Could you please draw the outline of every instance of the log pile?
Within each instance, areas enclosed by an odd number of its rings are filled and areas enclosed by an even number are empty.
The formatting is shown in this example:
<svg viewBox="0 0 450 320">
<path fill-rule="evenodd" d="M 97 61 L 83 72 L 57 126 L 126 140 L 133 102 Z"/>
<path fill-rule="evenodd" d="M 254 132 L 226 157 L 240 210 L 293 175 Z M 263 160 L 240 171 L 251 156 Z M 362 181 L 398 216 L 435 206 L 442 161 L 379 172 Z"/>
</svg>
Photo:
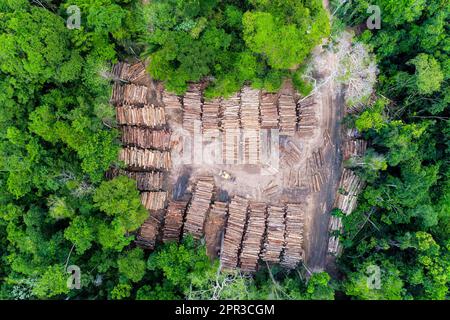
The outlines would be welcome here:
<svg viewBox="0 0 450 320">
<path fill-rule="evenodd" d="M 120 83 L 116 82 L 113 85 L 112 93 L 110 101 L 111 104 L 116 105 L 122 104 L 124 99 L 123 96 L 124 92 L 124 88 Z"/>
<path fill-rule="evenodd" d="M 182 109 L 182 105 L 180 99 L 180 97 L 165 90 L 164 90 L 162 94 L 162 100 L 167 110 L 180 110 Z"/>
<path fill-rule="evenodd" d="M 122 129 L 122 145 L 133 146 L 146 149 L 152 149 L 167 150 L 170 148 L 171 138 L 171 132 L 167 130 L 153 130 L 146 127 L 142 127 L 124 126 Z"/>
<path fill-rule="evenodd" d="M 301 260 L 303 256 L 303 232 L 304 222 L 303 224 L 304 212 L 302 204 L 293 204 L 291 203 L 286 205 L 286 223 L 285 244 L 285 248 L 282 255 L 281 264 L 285 267 L 289 269 L 294 269 Z"/>
<path fill-rule="evenodd" d="M 143 107 L 127 106 L 118 106 L 116 109 L 116 113 L 117 123 L 120 125 L 128 125 L 152 127 L 158 127 L 166 125 L 166 120 L 164 108 L 160 107 L 156 107 L 152 105 L 144 105 Z"/>
<path fill-rule="evenodd" d="M 231 97 L 227 99 L 222 101 L 222 114 L 221 125 L 223 130 L 226 131 L 230 129 L 239 129 L 240 127 L 239 117 L 240 99 L 240 95 L 241 94 L 237 93 Z"/>
<path fill-rule="evenodd" d="M 164 210 L 159 210 L 157 211 L 153 211 L 150 213 L 150 217 L 146 220 L 139 230 L 138 234 L 136 238 L 136 243 L 141 246 L 151 250 L 154 249 L 157 240 L 160 234 L 160 230 L 162 222 L 164 215 Z"/>
<path fill-rule="evenodd" d="M 185 235 L 189 233 L 193 236 L 194 239 L 199 239 L 203 234 L 205 220 L 209 210 L 211 200 L 213 195 L 214 183 L 210 178 L 199 178 L 195 186 L 193 193 L 192 199 L 187 210 L 184 226 L 183 232 Z"/>
<path fill-rule="evenodd" d="M 138 62 L 132 65 L 128 63 L 124 62 L 120 62 L 113 66 L 113 74 L 115 78 L 125 82 L 138 83 L 142 83 L 147 79 L 147 75 L 144 63 Z"/>
<path fill-rule="evenodd" d="M 260 116 L 259 105 L 259 97 L 260 91 L 251 88 L 247 86 L 242 89 L 241 94 L 241 100 L 239 113 L 241 125 L 242 129 L 260 129 L 260 119 L 259 114 Z"/>
<path fill-rule="evenodd" d="M 205 222 L 205 241 L 206 245 L 207 253 L 209 257 L 213 258 L 217 257 L 220 251 L 221 246 L 221 242 L 227 218 L 227 203 L 223 202 L 216 202 L 212 204 L 211 209 L 209 213 Z"/>
<path fill-rule="evenodd" d="M 267 185 L 263 187 L 262 192 L 262 193 L 265 198 L 269 198 L 279 193 L 280 189 L 280 186 L 273 180 L 271 180 Z"/>
<path fill-rule="evenodd" d="M 278 103 L 279 115 L 279 119 L 280 135 L 293 136 L 295 133 L 297 123 L 296 104 L 293 95 L 287 92 L 284 92 L 280 95 Z"/>
<path fill-rule="evenodd" d="M 348 169 L 344 169 L 342 173 L 337 194 L 334 205 L 334 207 L 339 209 L 346 214 L 350 214 L 356 208 L 358 196 L 364 185 L 363 181 L 352 171 Z M 328 253 L 335 255 L 340 251 L 339 237 L 333 234 L 334 233 L 340 231 L 342 227 L 342 219 L 339 217 L 331 216 L 329 224 L 329 228 L 330 236 L 328 246 Z"/>
<path fill-rule="evenodd" d="M 115 78 L 119 80 L 126 81 L 126 82 L 129 81 L 129 69 L 130 65 L 128 63 L 124 62 L 119 62 L 113 66 L 113 68 L 112 72 Z"/>
<path fill-rule="evenodd" d="M 138 85 L 132 84 L 127 84 L 123 86 L 123 98 L 121 102 L 126 105 L 139 105 L 139 106 L 148 104 L 150 102 L 148 101 L 149 89 L 145 86 Z"/>
<path fill-rule="evenodd" d="M 311 157 L 308 158 L 307 169 L 308 174 L 309 178 L 309 183 L 311 192 L 319 192 L 322 186 L 325 182 L 327 178 L 323 171 L 324 161 L 323 156 L 323 152 L 322 148 L 319 148 L 315 151 L 313 151 Z"/>
<path fill-rule="evenodd" d="M 202 132 L 208 131 L 215 130 L 219 129 L 219 121 L 220 103 L 221 103 L 220 99 L 214 99 L 210 101 L 205 101 L 204 106 L 203 104 L 202 123 Z"/>
<path fill-rule="evenodd" d="M 242 197 L 235 196 L 229 205 L 229 214 L 222 247 L 221 257 L 221 262 L 222 268 L 227 270 L 234 269 L 238 266 L 238 261 L 239 253 L 243 236 L 244 228 L 247 216 L 248 200 Z"/>
<path fill-rule="evenodd" d="M 192 85 L 188 90 L 183 98 L 183 128 L 192 135 L 194 134 L 194 130 L 195 126 L 200 126 L 201 124 L 202 102 L 202 94 L 198 86 Z M 201 128 L 197 128 L 200 130 Z"/>
<path fill-rule="evenodd" d="M 255 203 L 250 203 L 246 230 L 243 238 L 242 249 L 240 256 L 240 269 L 245 272 L 254 272 L 257 270 L 257 266 L 265 230 L 266 216 L 266 210 L 267 204 L 259 202 L 253 202 Z"/>
<path fill-rule="evenodd" d="M 261 128 L 268 129 L 274 128 L 278 128 L 278 120 L 279 120 L 277 104 L 277 98 L 276 94 L 263 93 L 261 96 L 261 102 L 260 106 L 261 116 Z"/>
<path fill-rule="evenodd" d="M 128 72 L 128 79 L 126 79 L 132 83 L 140 84 L 138 83 L 145 83 L 148 78 L 145 65 L 143 62 L 137 62 L 129 67 Z"/>
<path fill-rule="evenodd" d="M 339 232 L 342 228 L 342 220 L 340 217 L 332 216 L 330 218 L 329 224 L 329 228 L 330 236 L 328 244 L 328 253 L 334 255 L 336 255 L 339 251 L 339 236 L 335 233 Z"/>
<path fill-rule="evenodd" d="M 124 175 L 129 177 L 137 182 L 137 187 L 139 191 L 160 191 L 163 187 L 164 177 L 161 172 L 147 172 L 131 171 L 119 169 L 112 169 L 108 171 L 106 178 L 111 179 L 120 175 Z"/>
<path fill-rule="evenodd" d="M 166 201 L 168 195 L 166 191 L 158 191 L 154 192 L 153 191 L 149 192 L 141 192 L 141 202 L 146 209 L 151 211 L 162 210 L 165 208 Z"/>
<path fill-rule="evenodd" d="M 366 150 L 367 146 L 367 141 L 366 141 L 362 139 L 349 139 L 344 142 L 343 151 L 343 159 L 344 161 L 349 159 L 353 157 L 359 157 L 363 156 Z"/>
<path fill-rule="evenodd" d="M 165 215 L 163 231 L 162 240 L 164 243 L 172 241 L 179 241 L 183 224 L 183 219 L 187 204 L 187 202 L 181 201 L 170 201 L 167 208 Z"/>
<path fill-rule="evenodd" d="M 244 163 L 249 164 L 257 164 L 259 161 L 260 124 L 259 117 L 259 90 L 256 90 L 249 87 L 243 87 L 241 94 L 240 119 L 244 137 Z"/>
<path fill-rule="evenodd" d="M 261 256 L 262 260 L 271 263 L 279 263 L 281 253 L 284 248 L 285 244 L 285 212 L 283 207 L 279 206 L 270 205 L 268 208 L 267 225 L 267 230 L 263 250 Z"/>
<path fill-rule="evenodd" d="M 124 162 L 127 166 L 135 168 L 144 169 L 154 169 L 169 170 L 172 164 L 171 157 L 171 153 L 167 151 L 161 151 L 145 149 L 140 149 L 133 147 L 126 147 L 121 150 L 119 156 L 119 160 Z"/>
<path fill-rule="evenodd" d="M 358 196 L 364 185 L 363 181 L 352 171 L 348 169 L 344 169 L 339 183 L 338 193 L 336 198 L 334 207 L 342 210 L 346 214 L 350 214 L 356 207 L 356 203 Z"/>
<path fill-rule="evenodd" d="M 292 141 L 288 140 L 286 144 L 286 146 L 283 151 L 283 160 L 287 165 L 291 167 L 295 166 L 301 161 L 302 155 L 300 148 Z"/>
<path fill-rule="evenodd" d="M 305 100 L 301 101 L 298 106 L 298 111 L 299 115 L 298 122 L 298 130 L 302 135 L 308 134 L 312 134 L 318 126 L 318 120 L 316 116 L 315 107 L 317 104 L 312 96 Z"/>
</svg>

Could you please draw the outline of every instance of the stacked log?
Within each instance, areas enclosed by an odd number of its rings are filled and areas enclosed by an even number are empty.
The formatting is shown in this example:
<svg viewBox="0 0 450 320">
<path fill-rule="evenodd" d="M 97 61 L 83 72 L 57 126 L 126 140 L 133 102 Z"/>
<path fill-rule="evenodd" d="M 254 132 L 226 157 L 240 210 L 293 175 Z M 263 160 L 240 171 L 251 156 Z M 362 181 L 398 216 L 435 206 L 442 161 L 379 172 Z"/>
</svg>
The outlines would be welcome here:
<svg viewBox="0 0 450 320">
<path fill-rule="evenodd" d="M 219 129 L 219 116 L 221 99 L 214 99 L 210 101 L 205 101 L 204 106 L 203 104 L 202 123 L 202 130 L 203 132 L 208 131 L 215 130 Z"/>
<path fill-rule="evenodd" d="M 240 106 L 240 95 L 241 94 L 237 93 L 231 97 L 227 99 L 222 101 L 222 110 L 221 126 L 224 132 L 223 145 L 222 149 L 224 162 L 227 164 L 237 164 L 239 154 L 240 132 L 239 110 Z"/>
<path fill-rule="evenodd" d="M 201 125 L 202 101 L 202 94 L 198 86 L 192 85 L 188 90 L 183 98 L 183 128 L 192 135 L 194 134 L 194 129 L 196 125 L 199 126 Z M 200 126 L 198 129 L 200 130 Z"/>
<path fill-rule="evenodd" d="M 276 184 L 274 180 L 272 180 L 262 189 L 262 193 L 264 197 L 268 198 L 279 193 L 280 189 L 280 185 Z"/>
<path fill-rule="evenodd" d="M 363 181 L 352 171 L 348 169 L 344 169 L 339 183 L 338 193 L 335 202 L 335 208 L 341 209 L 345 214 L 349 214 L 356 208 L 356 204 L 358 196 L 364 185 Z"/>
<path fill-rule="evenodd" d="M 222 268 L 227 270 L 234 269 L 238 266 L 238 258 L 244 231 L 245 222 L 247 217 L 248 200 L 239 196 L 235 196 L 229 205 L 229 214 L 222 247 L 221 258 L 221 262 Z"/>
<path fill-rule="evenodd" d="M 259 202 L 253 202 L 255 203 L 250 203 L 248 216 L 248 220 L 242 244 L 242 250 L 240 256 L 240 269 L 245 272 L 255 272 L 257 268 L 259 256 L 261 249 L 265 230 L 266 218 L 266 210 L 267 204 Z"/>
<path fill-rule="evenodd" d="M 199 178 L 195 186 L 193 193 L 192 199 L 187 210 L 183 233 L 192 235 L 194 239 L 199 239 L 203 234 L 205 220 L 209 210 L 212 197 L 213 196 L 214 182 L 207 178 Z"/>
<path fill-rule="evenodd" d="M 216 202 L 212 204 L 211 209 L 209 213 L 205 222 L 205 241 L 206 245 L 207 253 L 210 258 L 214 258 L 218 256 L 221 246 L 221 242 L 227 218 L 227 203 L 223 202 Z"/>
<path fill-rule="evenodd" d="M 284 150 L 283 151 L 283 160 L 287 165 L 292 167 L 296 165 L 300 162 L 302 158 L 302 154 L 300 149 L 299 148 L 293 141 L 289 140 L 288 141 Z"/>
<path fill-rule="evenodd" d="M 301 260 L 303 256 L 303 229 L 304 225 L 303 220 L 304 212 L 302 204 L 293 204 L 291 203 L 286 205 L 286 222 L 285 245 L 281 261 L 281 264 L 285 267 L 289 269 L 294 269 Z"/>
<path fill-rule="evenodd" d="M 136 243 L 141 246 L 151 250 L 154 249 L 156 243 L 160 234 L 160 230 L 162 222 L 164 215 L 164 210 L 159 210 L 157 211 L 153 211 L 150 213 L 150 217 L 146 220 L 139 230 L 138 234 L 136 238 Z"/>
<path fill-rule="evenodd" d="M 129 81 L 129 69 L 130 65 L 128 63 L 124 62 L 119 62 L 113 66 L 113 68 L 112 72 L 115 78 L 124 81 Z"/>
<path fill-rule="evenodd" d="M 322 186 L 325 182 L 327 177 L 324 174 L 323 170 L 324 162 L 323 155 L 323 151 L 320 147 L 315 151 L 313 151 L 312 155 L 308 159 L 308 169 L 307 169 L 309 176 L 310 190 L 313 192 L 319 192 Z"/>
<path fill-rule="evenodd" d="M 313 97 L 312 97 L 300 102 L 298 108 L 299 117 L 298 120 L 298 131 L 302 134 L 309 134 L 313 133 L 318 126 L 318 120 L 316 116 L 315 107 L 317 103 L 315 101 Z"/>
<path fill-rule="evenodd" d="M 261 256 L 262 260 L 271 263 L 279 263 L 281 253 L 284 248 L 285 244 L 285 213 L 283 207 L 279 206 L 270 205 L 268 208 L 267 225 L 267 229 L 266 236 L 263 249 Z"/>
<path fill-rule="evenodd" d="M 180 97 L 176 95 L 165 90 L 164 89 L 162 96 L 162 100 L 167 110 L 181 110 L 182 108 Z"/>
<path fill-rule="evenodd" d="M 243 131 L 244 145 L 244 163 L 249 164 L 257 164 L 259 161 L 260 126 L 259 111 L 259 90 L 256 90 L 249 87 L 243 87 L 241 94 L 240 120 Z"/>
<path fill-rule="evenodd" d="M 112 93 L 110 101 L 111 104 L 116 105 L 122 104 L 124 100 L 124 88 L 120 83 L 116 82 L 113 85 Z"/>
<path fill-rule="evenodd" d="M 343 151 L 343 159 L 344 161 L 349 159 L 353 157 L 359 157 L 363 156 L 367 148 L 367 141 L 366 141 L 362 139 L 349 139 L 344 142 Z"/>
<path fill-rule="evenodd" d="M 145 83 L 148 78 L 145 65 L 143 62 L 138 62 L 128 67 L 127 74 L 128 72 L 127 80 L 129 81 L 136 84 L 141 83 Z"/>
<path fill-rule="evenodd" d="M 224 131 L 231 129 L 239 129 L 240 127 L 239 117 L 240 99 L 240 94 L 236 93 L 231 97 L 227 99 L 222 101 L 222 113 L 221 126 Z"/>
<path fill-rule="evenodd" d="M 164 108 L 160 107 L 156 107 L 152 105 L 144 105 L 143 107 L 127 106 L 118 106 L 116 109 L 116 113 L 117 123 L 120 125 L 132 125 L 136 126 L 157 127 L 163 126 L 166 124 L 166 120 Z"/>
<path fill-rule="evenodd" d="M 123 86 L 123 100 L 122 102 L 127 105 L 145 105 L 149 103 L 148 98 L 149 90 L 146 86 L 142 86 L 133 84 L 127 84 Z"/>
<path fill-rule="evenodd" d="M 342 173 L 336 198 L 335 200 L 334 207 L 339 209 L 346 214 L 350 214 L 356 208 L 358 195 L 364 186 L 363 181 L 352 171 L 348 169 L 344 169 Z M 331 234 L 341 230 L 342 226 L 342 218 L 333 216 L 330 219 L 329 226 L 330 236 L 328 246 L 328 253 L 335 255 L 339 252 L 340 248 L 339 237 Z"/>
<path fill-rule="evenodd" d="M 141 191 L 158 191 L 162 189 L 164 180 L 164 175 L 160 172 L 147 172 L 131 171 L 119 169 L 112 169 L 108 171 L 106 178 L 111 179 L 120 175 L 124 175 L 136 181 L 138 190 Z"/>
<path fill-rule="evenodd" d="M 153 130 L 146 127 L 142 127 L 124 126 L 122 129 L 122 145 L 135 146 L 141 148 L 148 149 L 152 149 L 167 150 L 170 148 L 171 138 L 171 132 L 167 130 Z"/>
<path fill-rule="evenodd" d="M 141 192 L 141 202 L 146 209 L 149 210 L 163 210 L 165 207 L 166 202 L 167 198 L 167 192 L 163 191 L 159 191 L 155 192 L 151 191 L 153 192 Z"/>
<path fill-rule="evenodd" d="M 122 149 L 119 155 L 119 160 L 124 162 L 127 166 L 135 168 L 144 169 L 157 169 L 166 170 L 170 169 L 172 164 L 171 157 L 171 153 L 167 151 L 161 151 L 145 149 L 140 149 L 133 147 L 127 147 Z"/>
<path fill-rule="evenodd" d="M 330 218 L 329 224 L 329 228 L 330 236 L 328 244 L 328 253 L 334 255 L 336 255 L 339 251 L 339 246 L 340 244 L 339 237 L 333 233 L 339 232 L 342 228 L 342 220 L 340 217 L 332 216 Z"/>
<path fill-rule="evenodd" d="M 279 117 L 280 135 L 293 136 L 295 133 L 297 122 L 296 104 L 293 95 L 285 91 L 280 95 L 278 103 Z"/>
<path fill-rule="evenodd" d="M 259 99 L 260 91 L 247 86 L 242 89 L 241 94 L 241 100 L 239 114 L 242 128 L 247 129 L 260 129 L 260 122 Z"/>
<path fill-rule="evenodd" d="M 170 201 L 167 208 L 164 221 L 163 233 L 162 240 L 164 243 L 172 241 L 179 241 L 183 224 L 183 219 L 187 204 L 187 202 L 183 201 Z"/>
<path fill-rule="evenodd" d="M 261 111 L 261 128 L 268 129 L 273 129 L 278 128 L 278 122 L 279 120 L 277 104 L 277 95 L 275 94 L 263 93 L 261 96 L 260 113 Z"/>
</svg>

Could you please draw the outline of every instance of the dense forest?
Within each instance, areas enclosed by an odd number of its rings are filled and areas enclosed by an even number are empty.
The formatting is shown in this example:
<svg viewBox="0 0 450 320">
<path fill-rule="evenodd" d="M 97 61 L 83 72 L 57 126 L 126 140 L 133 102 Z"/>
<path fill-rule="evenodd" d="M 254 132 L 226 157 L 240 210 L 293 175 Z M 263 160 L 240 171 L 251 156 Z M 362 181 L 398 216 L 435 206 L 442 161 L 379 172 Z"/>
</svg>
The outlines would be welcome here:
<svg viewBox="0 0 450 320">
<path fill-rule="evenodd" d="M 351 299 L 447 299 L 450 280 L 450 188 L 449 53 L 450 47 L 448 32 L 449 8 L 445 0 L 376 0 L 382 11 L 381 30 L 364 30 L 369 2 L 362 0 L 331 3 L 332 25 L 320 0 L 225 0 L 155 0 L 143 5 L 140 0 L 0 0 L 0 214 L 0 299 L 334 299 L 336 293 Z M 303 267 L 288 273 L 283 269 L 263 267 L 254 277 L 236 273 L 218 273 L 218 261 L 209 261 L 203 244 L 187 236 L 181 244 L 169 243 L 150 253 L 134 245 L 134 233 L 147 217 L 134 182 L 125 176 L 106 181 L 105 172 L 112 166 L 122 166 L 117 161 L 120 146 L 113 108 L 109 103 L 112 80 L 108 74 L 112 64 L 125 57 L 150 58 L 148 72 L 178 94 L 184 93 L 190 81 L 208 80 L 207 97 L 228 96 L 245 84 L 277 92 L 285 78 L 290 78 L 301 93 L 308 94 L 313 86 L 302 76 L 311 51 L 331 34 L 334 42 L 345 27 L 356 31 L 356 41 L 365 42 L 375 56 L 380 71 L 374 96 L 360 115 L 347 117 L 348 125 L 356 127 L 370 143 L 367 159 L 354 167 L 367 183 L 356 212 L 344 218 L 345 226 L 341 236 L 344 249 L 338 260 L 339 276 L 334 280 L 325 271 L 308 277 Z M 379 264 L 382 271 L 382 290 L 368 289 L 366 267 Z M 69 290 L 66 269 L 71 264 L 81 268 L 81 289 Z M 66 28 L 67 8 L 75 4 L 81 11 L 81 28 Z M 375 157 L 382 165 L 368 165 Z"/>
</svg>

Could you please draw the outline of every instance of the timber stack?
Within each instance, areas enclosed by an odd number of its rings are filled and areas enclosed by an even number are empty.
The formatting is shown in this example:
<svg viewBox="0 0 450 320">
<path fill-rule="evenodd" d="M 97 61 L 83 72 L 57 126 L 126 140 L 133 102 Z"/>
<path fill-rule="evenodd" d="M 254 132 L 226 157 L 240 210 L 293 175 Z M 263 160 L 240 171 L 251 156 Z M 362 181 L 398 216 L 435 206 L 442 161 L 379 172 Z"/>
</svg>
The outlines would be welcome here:
<svg viewBox="0 0 450 320">
<path fill-rule="evenodd" d="M 164 104 L 166 110 L 182 110 L 182 105 L 180 97 L 174 94 L 169 92 L 166 90 L 164 90 L 162 94 L 162 100 Z"/>
<path fill-rule="evenodd" d="M 367 147 L 367 141 L 366 141 L 362 139 L 348 139 L 344 142 L 343 151 L 343 159 L 344 161 L 354 157 L 361 157 L 365 154 Z"/>
<path fill-rule="evenodd" d="M 147 149 L 141 149 L 134 147 L 127 147 L 122 149 L 119 155 L 119 160 L 124 162 L 128 166 L 133 168 L 150 169 L 169 170 L 171 167 L 171 153 L 168 151 L 151 150 Z"/>
<path fill-rule="evenodd" d="M 158 191 L 162 190 L 164 181 L 164 176 L 161 172 L 151 171 L 147 172 L 143 171 L 132 171 L 120 169 L 110 169 L 107 174 L 107 179 L 112 179 L 120 175 L 124 175 L 136 181 L 138 191 Z"/>
<path fill-rule="evenodd" d="M 199 178 L 196 184 L 193 193 L 192 199 L 187 210 L 183 231 L 184 235 L 191 234 L 193 238 L 198 240 L 203 235 L 204 227 L 205 220 L 209 210 L 211 201 L 213 196 L 214 186 L 214 181 L 209 177 Z"/>
<path fill-rule="evenodd" d="M 285 214 L 284 207 L 271 205 L 268 207 L 267 226 L 267 231 L 262 254 L 261 259 L 269 263 L 280 263 L 280 255 L 284 248 L 285 244 Z"/>
<path fill-rule="evenodd" d="M 148 249 L 154 249 L 156 243 L 159 239 L 160 231 L 163 219 L 164 219 L 164 210 L 159 210 L 150 212 L 149 217 L 140 228 L 136 237 L 136 242 L 138 245 Z"/>
<path fill-rule="evenodd" d="M 314 97 L 310 97 L 298 103 L 298 113 L 299 115 L 297 127 L 298 130 L 301 135 L 310 135 L 314 133 L 315 129 L 317 129 L 319 125 L 318 120 L 316 116 L 315 107 L 317 103 L 315 102 Z"/>
<path fill-rule="evenodd" d="M 261 128 L 268 129 L 274 129 L 278 128 L 279 122 L 278 124 L 279 119 L 277 103 L 277 94 L 263 93 L 261 96 L 260 111 L 261 109 Z"/>
<path fill-rule="evenodd" d="M 235 196 L 229 204 L 229 214 L 225 232 L 221 255 L 221 265 L 223 269 L 230 270 L 235 269 L 238 265 L 239 252 L 241 248 L 241 243 L 243 238 L 244 228 L 247 217 L 248 200 L 239 196 Z"/>
<path fill-rule="evenodd" d="M 166 191 L 159 191 L 153 192 L 141 192 L 141 202 L 146 209 L 151 211 L 162 210 L 165 208 L 166 201 L 168 195 Z"/>
<path fill-rule="evenodd" d="M 167 130 L 153 130 L 149 128 L 143 127 L 125 126 L 122 130 L 122 144 L 124 145 L 133 146 L 145 149 L 151 149 L 166 150 L 170 149 L 171 143 L 171 132 Z"/>
<path fill-rule="evenodd" d="M 166 210 L 165 214 L 163 232 L 162 241 L 165 243 L 173 241 L 178 242 L 180 238 L 181 234 L 181 230 L 183 225 L 183 221 L 185 210 L 186 210 L 187 202 L 183 201 L 170 201 Z"/>
<path fill-rule="evenodd" d="M 279 113 L 279 123 L 280 135 L 290 136 L 294 136 L 296 130 L 297 120 L 296 105 L 293 94 L 286 89 L 281 93 L 278 103 Z"/>
<path fill-rule="evenodd" d="M 205 101 L 203 106 L 202 121 L 202 131 L 203 133 L 207 132 L 216 131 L 219 129 L 219 121 L 220 107 L 221 99 L 214 99 L 210 101 Z"/>
<path fill-rule="evenodd" d="M 139 62 L 132 64 L 132 65 L 126 62 L 120 62 L 113 66 L 113 74 L 116 80 L 124 82 L 130 82 L 135 84 L 139 84 L 147 82 L 147 74 L 145 69 L 145 65 L 143 62 Z"/>
<path fill-rule="evenodd" d="M 335 202 L 334 207 L 340 209 L 344 214 L 349 215 L 356 208 L 358 196 L 364 186 L 363 181 L 352 171 L 345 168 L 342 173 Z M 328 247 L 328 253 L 335 255 L 340 251 L 339 238 L 333 233 L 339 233 L 342 227 L 342 221 L 340 217 L 331 216 L 329 226 L 330 237 Z"/>
<path fill-rule="evenodd" d="M 244 141 L 244 163 L 249 164 L 257 164 L 259 160 L 260 136 L 259 98 L 260 92 L 247 86 L 242 89 L 241 95 L 240 112 L 239 110 L 240 121 L 243 131 Z"/>
<path fill-rule="evenodd" d="M 223 144 L 223 158 L 226 164 L 235 164 L 238 162 L 239 150 L 240 128 L 239 116 L 240 100 L 240 94 L 236 92 L 236 94 L 222 102 L 222 111 L 221 126 L 224 133 Z"/>
<path fill-rule="evenodd" d="M 285 247 L 282 255 L 281 264 L 285 267 L 289 269 L 294 269 L 302 259 L 303 255 L 303 245 L 304 209 L 301 204 L 296 204 L 290 203 L 286 205 L 286 224 L 285 243 Z"/>
<path fill-rule="evenodd" d="M 120 125 L 137 126 L 150 127 L 152 128 L 166 126 L 166 120 L 164 108 L 160 107 L 156 107 L 152 105 L 145 105 L 142 107 L 131 106 L 125 105 L 120 106 L 116 107 L 116 113 L 117 123 Z"/>
<path fill-rule="evenodd" d="M 207 217 L 205 224 L 205 240 L 207 252 L 209 257 L 217 257 L 219 254 L 221 248 L 221 244 L 226 223 L 227 219 L 227 203 L 223 202 L 215 202 L 211 205 L 211 209 Z"/>
<path fill-rule="evenodd" d="M 240 256 L 240 267 L 243 272 L 256 272 L 263 239 L 265 230 L 266 216 L 266 203 L 258 202 L 253 202 L 249 204 L 249 209 L 247 225 L 243 239 L 242 246 L 242 250 Z"/>
<path fill-rule="evenodd" d="M 199 126 L 197 130 L 200 130 L 201 121 L 202 105 L 202 94 L 198 85 L 191 85 L 183 98 L 183 129 L 185 130 L 193 136 L 194 134 L 195 126 Z"/>
<path fill-rule="evenodd" d="M 318 148 L 317 150 L 312 152 L 312 155 L 308 159 L 307 166 L 307 170 L 309 178 L 310 188 L 311 192 L 319 192 L 322 186 L 325 182 L 327 178 L 324 172 L 324 165 L 323 152 L 322 148 Z"/>
<path fill-rule="evenodd" d="M 112 175 L 122 174 L 136 180 L 137 187 L 140 192 L 142 205 L 149 211 L 149 217 L 141 227 L 137 235 L 136 243 L 152 250 L 160 234 L 161 223 L 164 219 L 164 210 L 167 201 L 168 195 L 164 188 L 165 175 L 162 171 L 168 170 L 171 166 L 170 141 L 171 134 L 167 129 L 165 109 L 150 104 L 152 93 L 148 86 L 152 82 L 146 72 L 144 63 L 140 62 L 131 65 L 125 62 L 120 62 L 113 67 L 114 83 L 111 101 L 116 107 L 116 117 L 122 133 L 122 141 L 123 147 L 118 158 L 127 165 L 127 170 L 115 170 Z"/>
</svg>

